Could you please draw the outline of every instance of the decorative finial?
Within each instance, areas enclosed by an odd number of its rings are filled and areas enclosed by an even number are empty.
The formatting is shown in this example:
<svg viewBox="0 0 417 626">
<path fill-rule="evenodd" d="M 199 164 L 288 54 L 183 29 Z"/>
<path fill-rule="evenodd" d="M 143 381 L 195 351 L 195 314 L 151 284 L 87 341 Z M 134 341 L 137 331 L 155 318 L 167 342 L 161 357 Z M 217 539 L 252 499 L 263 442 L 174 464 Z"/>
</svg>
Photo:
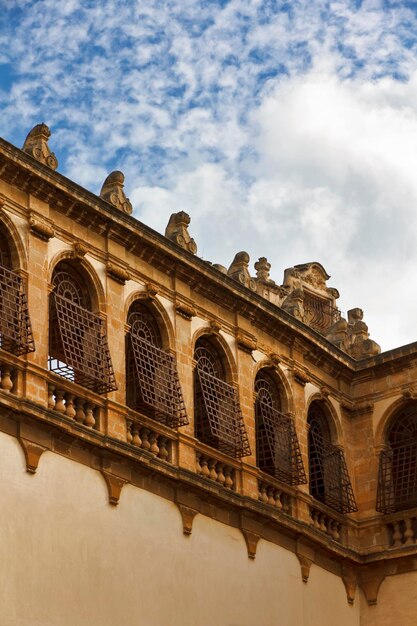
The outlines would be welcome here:
<svg viewBox="0 0 417 626">
<path fill-rule="evenodd" d="M 58 163 L 54 153 L 52 153 L 48 145 L 48 140 L 51 134 L 49 127 L 46 124 L 42 123 L 35 126 L 28 134 L 25 140 L 22 150 L 44 165 L 48 166 L 53 170 L 57 169 Z"/>
<path fill-rule="evenodd" d="M 257 279 L 267 282 L 270 280 L 269 277 L 270 276 L 269 272 L 271 268 L 271 264 L 268 261 L 266 257 L 261 257 L 254 265 L 254 267 L 257 272 Z"/>
<path fill-rule="evenodd" d="M 183 211 L 180 211 L 171 215 L 165 231 L 165 236 L 172 241 L 193 254 L 196 254 L 197 250 L 197 245 L 188 232 L 188 227 L 190 223 L 190 216 Z"/>
<path fill-rule="evenodd" d="M 234 259 L 228 270 L 228 275 L 237 281 L 254 291 L 256 291 L 256 284 L 255 280 L 251 277 L 248 269 L 250 258 L 248 252 L 243 251 L 236 254 Z"/>
<path fill-rule="evenodd" d="M 121 171 L 114 171 L 108 175 L 104 182 L 100 193 L 100 197 L 122 211 L 128 214 L 132 214 L 132 205 L 129 199 L 127 198 L 123 189 L 125 177 Z"/>
</svg>

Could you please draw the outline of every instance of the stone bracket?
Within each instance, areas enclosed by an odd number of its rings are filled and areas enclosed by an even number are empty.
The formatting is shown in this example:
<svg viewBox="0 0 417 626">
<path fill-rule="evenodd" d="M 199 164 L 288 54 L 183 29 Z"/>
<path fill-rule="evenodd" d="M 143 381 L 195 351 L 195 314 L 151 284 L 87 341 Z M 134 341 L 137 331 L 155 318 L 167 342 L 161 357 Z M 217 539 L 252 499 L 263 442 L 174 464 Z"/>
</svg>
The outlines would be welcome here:
<svg viewBox="0 0 417 626">
<path fill-rule="evenodd" d="M 192 529 L 193 523 L 195 517 L 198 513 L 198 511 L 179 502 L 175 502 L 178 508 L 182 518 L 183 528 L 183 534 L 189 537 L 192 533 Z"/>
<path fill-rule="evenodd" d="M 257 546 L 259 541 L 261 537 L 257 534 L 244 528 L 240 528 L 241 531 L 245 539 L 246 544 L 247 548 L 248 556 L 250 559 L 254 560 L 256 556 Z"/>
<path fill-rule="evenodd" d="M 347 598 L 348 603 L 353 605 L 355 597 L 356 590 L 358 583 L 358 578 L 357 573 L 354 567 L 345 564 L 342 568 L 342 579 L 345 586 Z"/>
<path fill-rule="evenodd" d="M 315 552 L 314 547 L 298 539 L 296 547 L 296 554 L 300 564 L 302 580 L 306 583 L 308 582 L 311 565 L 315 559 Z"/>
<path fill-rule="evenodd" d="M 116 506 L 118 505 L 122 489 L 128 481 L 106 471 L 105 472 L 102 468 L 101 472 L 105 480 L 108 489 L 109 497 L 109 504 Z"/>
<path fill-rule="evenodd" d="M 23 450 L 25 456 L 26 464 L 26 470 L 28 473 L 35 474 L 38 467 L 39 461 L 41 456 L 48 448 L 32 442 L 25 438 L 18 436 L 18 440 Z"/>
</svg>

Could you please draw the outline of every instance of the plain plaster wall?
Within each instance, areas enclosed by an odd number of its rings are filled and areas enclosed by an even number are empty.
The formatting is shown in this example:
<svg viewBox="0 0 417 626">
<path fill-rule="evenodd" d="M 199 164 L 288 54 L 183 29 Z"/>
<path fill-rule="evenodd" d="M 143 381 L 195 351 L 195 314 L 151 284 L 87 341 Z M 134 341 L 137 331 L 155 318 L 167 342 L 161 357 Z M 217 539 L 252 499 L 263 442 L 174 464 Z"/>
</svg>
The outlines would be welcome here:
<svg viewBox="0 0 417 626">
<path fill-rule="evenodd" d="M 394 576 L 388 576 L 381 584 L 378 594 L 378 600 L 376 605 L 368 606 L 365 598 L 362 593 L 360 598 L 361 612 L 361 626 L 417 626 L 417 572 L 410 572 Z"/>
<path fill-rule="evenodd" d="M 119 507 L 108 505 L 108 493 L 102 476 L 97 472 L 51 452 L 43 453 L 36 476 L 26 474 L 22 450 L 14 438 L 0 432 L 1 515 L 0 520 L 0 626 L 294 626 L 359 626 L 359 601 L 352 607 L 347 604 L 343 583 L 339 578 L 312 565 L 309 584 L 302 583 L 298 560 L 293 554 L 278 546 L 260 540 L 255 561 L 248 560 L 244 538 L 239 531 L 200 515 L 195 518 L 191 537 L 183 536 L 181 519 L 176 506 L 155 495 L 131 486 L 123 488 Z"/>
</svg>

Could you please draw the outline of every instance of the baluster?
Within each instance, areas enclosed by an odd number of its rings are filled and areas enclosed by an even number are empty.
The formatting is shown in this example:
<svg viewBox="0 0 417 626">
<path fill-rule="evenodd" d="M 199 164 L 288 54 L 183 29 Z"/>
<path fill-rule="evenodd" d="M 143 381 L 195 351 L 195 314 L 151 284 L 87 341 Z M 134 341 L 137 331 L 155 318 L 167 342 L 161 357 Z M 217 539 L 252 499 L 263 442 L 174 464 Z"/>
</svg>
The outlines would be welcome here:
<svg viewBox="0 0 417 626">
<path fill-rule="evenodd" d="M 11 376 L 12 371 L 10 367 L 6 365 L 3 365 L 1 369 L 2 369 L 1 376 L 1 388 L 5 393 L 9 393 L 12 390 L 13 386 L 13 382 Z"/>
<path fill-rule="evenodd" d="M 282 508 L 283 512 L 287 514 L 290 513 L 291 505 L 291 500 L 289 496 L 285 494 L 282 494 Z"/>
<path fill-rule="evenodd" d="M 128 420 L 126 420 L 126 440 L 128 444 L 131 444 L 133 439 L 131 430 L 132 426 L 132 422 L 131 422 Z"/>
<path fill-rule="evenodd" d="M 261 502 L 265 504 L 268 502 L 267 489 L 265 484 L 263 483 L 261 483 L 260 488 L 260 498 Z"/>
<path fill-rule="evenodd" d="M 157 442 L 157 435 L 154 431 L 150 431 L 149 436 L 149 441 L 150 445 L 149 450 L 152 453 L 157 456 L 159 452 L 159 448 Z"/>
<path fill-rule="evenodd" d="M 267 503 L 270 505 L 275 506 L 274 492 L 274 488 L 270 486 L 267 489 L 267 498 L 268 496 Z"/>
<path fill-rule="evenodd" d="M 320 530 L 320 522 L 319 518 L 320 516 L 318 511 L 314 509 L 313 510 L 313 525 L 316 529 Z"/>
<path fill-rule="evenodd" d="M 341 527 L 340 525 L 337 521 L 333 520 L 331 527 L 332 532 L 332 536 L 335 541 L 340 541 L 340 533 Z"/>
<path fill-rule="evenodd" d="M 210 473 L 210 471 L 208 467 L 208 460 L 206 457 L 202 455 L 200 458 L 201 471 L 201 475 L 205 477 L 209 477 Z"/>
<path fill-rule="evenodd" d="M 224 469 L 225 479 L 224 488 L 232 490 L 234 486 L 233 468 L 229 466 L 226 465 Z"/>
<path fill-rule="evenodd" d="M 68 418 L 72 419 L 76 416 L 76 411 L 74 407 L 74 394 L 69 393 L 65 393 L 65 405 L 66 407 L 65 414 Z"/>
<path fill-rule="evenodd" d="M 166 461 L 169 455 L 169 453 L 166 445 L 167 441 L 167 437 L 160 436 L 158 440 L 159 448 L 159 452 L 158 457 L 164 461 Z"/>
<path fill-rule="evenodd" d="M 48 385 L 48 407 L 51 411 L 52 410 L 55 408 L 55 399 L 54 395 L 55 387 L 54 385 Z"/>
<path fill-rule="evenodd" d="M 326 533 L 327 531 L 326 520 L 327 522 L 327 516 L 324 514 L 320 514 L 319 517 L 319 527 L 321 531 Z"/>
<path fill-rule="evenodd" d="M 405 541 L 405 545 L 410 545 L 414 543 L 414 534 L 412 526 L 412 519 L 410 518 L 406 518 L 405 521 L 405 530 L 404 535 Z"/>
<path fill-rule="evenodd" d="M 214 459 L 209 459 L 208 465 L 209 469 L 209 478 L 214 481 L 218 480 L 217 479 L 216 464 L 216 460 Z"/>
<path fill-rule="evenodd" d="M 60 413 L 65 413 L 66 409 L 64 401 L 64 391 L 61 389 L 56 389 L 55 395 L 56 399 L 55 406 L 55 410 Z"/>
<path fill-rule="evenodd" d="M 150 442 L 149 441 L 149 429 L 145 427 L 144 426 L 141 430 L 141 435 L 142 441 L 141 448 L 144 450 L 149 450 L 151 446 Z"/>
<path fill-rule="evenodd" d="M 84 400 L 81 398 L 76 398 L 75 401 L 76 410 L 75 411 L 75 421 L 76 421 L 81 424 L 85 424 L 84 423 L 86 416 L 84 409 Z"/>
<path fill-rule="evenodd" d="M 398 547 L 402 545 L 402 533 L 400 527 L 400 522 L 394 522 L 393 525 L 393 543 L 394 547 Z"/>
<path fill-rule="evenodd" d="M 93 428 L 96 422 L 93 413 L 94 406 L 92 403 L 88 402 L 85 405 L 85 418 L 84 423 L 87 427 L 92 428 Z"/>
<path fill-rule="evenodd" d="M 223 487 L 226 479 L 223 471 L 224 465 L 223 463 L 218 463 L 217 466 L 217 482 Z"/>
<path fill-rule="evenodd" d="M 278 490 L 275 490 L 274 501 L 275 499 L 275 505 L 277 509 L 281 510 L 283 509 L 283 505 L 281 499 L 282 494 L 280 490 L 276 489 Z"/>
<path fill-rule="evenodd" d="M 200 462 L 201 455 L 199 454 L 197 454 L 196 457 L 196 470 L 197 474 L 201 474 L 202 473 L 201 469 L 202 470 Z"/>
<path fill-rule="evenodd" d="M 139 427 L 137 424 L 133 423 L 131 427 L 132 439 L 132 444 L 136 446 L 141 447 L 142 443 L 142 439 L 140 437 L 139 431 Z"/>
</svg>

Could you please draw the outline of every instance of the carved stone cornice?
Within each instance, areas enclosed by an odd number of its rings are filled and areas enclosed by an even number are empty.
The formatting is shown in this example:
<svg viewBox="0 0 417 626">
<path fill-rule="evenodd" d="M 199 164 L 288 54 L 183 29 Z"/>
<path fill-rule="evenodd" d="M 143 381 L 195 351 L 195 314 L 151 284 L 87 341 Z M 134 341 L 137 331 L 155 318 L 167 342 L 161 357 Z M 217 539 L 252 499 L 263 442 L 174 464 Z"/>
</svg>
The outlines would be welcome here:
<svg viewBox="0 0 417 626">
<path fill-rule="evenodd" d="M 35 236 L 43 241 L 48 242 L 51 238 L 55 237 L 55 232 L 53 228 L 48 224 L 46 222 L 31 214 L 29 218 L 29 228 L 31 233 Z"/>
<path fill-rule="evenodd" d="M 74 256 L 77 258 L 82 258 L 86 255 L 89 250 L 88 246 L 81 242 L 76 242 L 74 245 Z"/>
<path fill-rule="evenodd" d="M 175 309 L 178 315 L 187 320 L 191 322 L 192 318 L 196 316 L 196 312 L 195 308 L 185 303 L 180 302 L 176 302 Z"/>
<path fill-rule="evenodd" d="M 239 349 L 248 354 L 251 355 L 253 351 L 257 348 L 257 343 L 256 338 L 252 335 L 246 334 L 239 331 L 236 336 L 236 341 Z"/>
<path fill-rule="evenodd" d="M 307 374 L 307 373 L 297 368 L 293 368 L 293 375 L 294 381 L 298 383 L 303 386 L 305 386 L 309 381 L 310 383 L 310 378 Z"/>
<path fill-rule="evenodd" d="M 115 265 L 111 263 L 107 263 L 107 273 L 109 277 L 119 284 L 124 285 L 130 278 L 129 272 L 125 269 L 119 266 Z"/>
<path fill-rule="evenodd" d="M 145 290 L 137 295 L 137 298 L 140 299 L 150 300 L 154 300 L 159 292 L 159 290 L 158 286 L 153 283 L 150 282 L 145 285 Z"/>
</svg>

